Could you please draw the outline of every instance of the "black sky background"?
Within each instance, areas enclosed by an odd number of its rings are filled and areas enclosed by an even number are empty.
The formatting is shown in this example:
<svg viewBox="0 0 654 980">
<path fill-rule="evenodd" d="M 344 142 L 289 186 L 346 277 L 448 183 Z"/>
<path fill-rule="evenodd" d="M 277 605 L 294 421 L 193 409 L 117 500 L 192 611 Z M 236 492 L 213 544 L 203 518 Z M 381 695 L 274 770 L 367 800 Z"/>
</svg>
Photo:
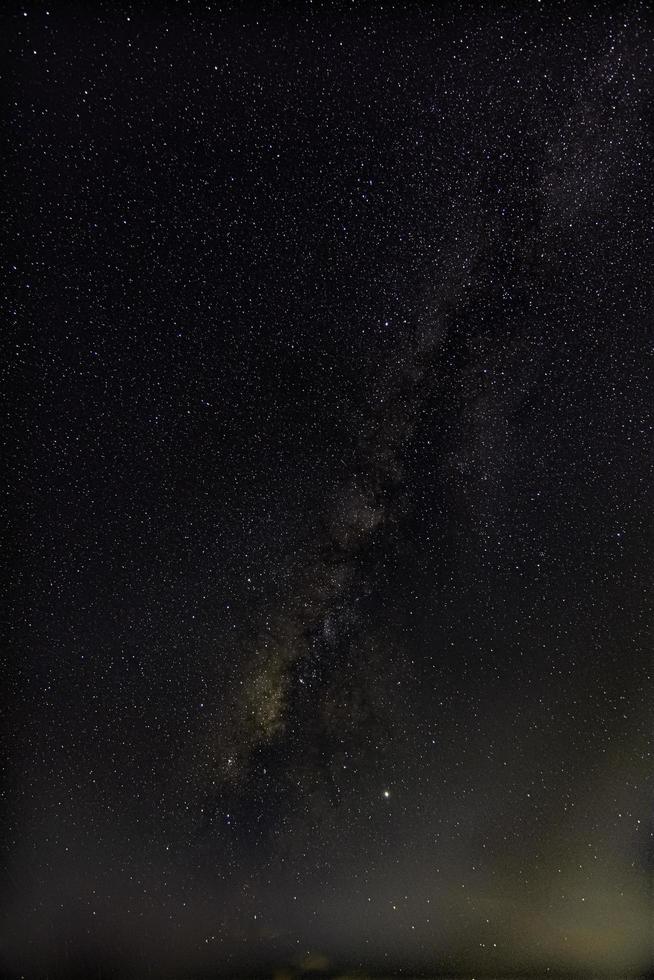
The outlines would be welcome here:
<svg viewBox="0 0 654 980">
<path fill-rule="evenodd" d="M 5 278 L 10 528 L 2 949 L 7 976 L 291 975 L 304 972 L 561 973 L 644 975 L 651 966 L 652 335 L 651 322 L 651 15 L 645 5 L 118 5 L 10 5 L 3 16 L 6 133 L 4 165 Z"/>
</svg>

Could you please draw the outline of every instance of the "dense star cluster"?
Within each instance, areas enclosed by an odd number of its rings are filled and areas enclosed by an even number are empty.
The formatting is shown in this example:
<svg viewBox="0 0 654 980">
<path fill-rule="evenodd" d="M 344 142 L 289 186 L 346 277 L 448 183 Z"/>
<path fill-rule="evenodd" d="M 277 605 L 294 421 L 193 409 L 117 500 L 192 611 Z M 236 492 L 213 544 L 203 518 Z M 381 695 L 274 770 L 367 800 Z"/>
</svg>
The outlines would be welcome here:
<svg viewBox="0 0 654 980">
<path fill-rule="evenodd" d="M 9 977 L 424 976 L 570 975 L 640 977 L 651 968 L 654 501 L 651 227 L 652 15 L 646 4 L 120 4 L 9 4 L 3 15 L 6 133 L 3 216 L 9 244 L 2 285 L 9 322 L 2 371 L 8 396 L 9 636 L 4 717 L 7 779 L 3 793 L 2 974 Z"/>
</svg>

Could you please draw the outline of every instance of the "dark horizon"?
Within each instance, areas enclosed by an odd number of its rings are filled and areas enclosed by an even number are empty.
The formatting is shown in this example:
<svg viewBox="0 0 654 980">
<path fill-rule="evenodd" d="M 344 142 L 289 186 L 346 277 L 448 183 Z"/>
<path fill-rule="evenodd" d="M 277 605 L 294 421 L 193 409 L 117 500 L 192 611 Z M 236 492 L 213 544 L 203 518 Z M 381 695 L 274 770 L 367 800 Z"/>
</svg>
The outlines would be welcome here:
<svg viewBox="0 0 654 980">
<path fill-rule="evenodd" d="M 464 976 L 645 976 L 652 965 L 652 671 L 654 551 L 652 321 L 652 14 L 647 4 L 120 4 L 11 4 L 3 10 L 5 297 L 9 318 L 2 370 L 10 405 L 6 440 L 9 558 L 0 942 L 1 976 L 343 976 L 347 970 Z"/>
</svg>

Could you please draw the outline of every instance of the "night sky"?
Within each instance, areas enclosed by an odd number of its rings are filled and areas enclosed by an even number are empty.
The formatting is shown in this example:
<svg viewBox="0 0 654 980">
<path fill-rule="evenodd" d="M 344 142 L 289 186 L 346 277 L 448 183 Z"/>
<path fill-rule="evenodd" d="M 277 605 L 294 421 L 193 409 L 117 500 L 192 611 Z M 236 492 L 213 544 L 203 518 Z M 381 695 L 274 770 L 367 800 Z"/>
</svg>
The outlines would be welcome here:
<svg viewBox="0 0 654 980">
<path fill-rule="evenodd" d="M 3 182 L 5 348 L 1 368 L 10 408 L 2 439 L 9 451 L 9 657 L 6 662 L 0 931 L 4 976 L 75 978 L 356 975 L 646 975 L 652 964 L 652 671 L 654 551 L 651 196 L 652 15 L 646 4 L 179 4 L 60 3 L 5 6 L 2 29 L 5 123 Z"/>
</svg>

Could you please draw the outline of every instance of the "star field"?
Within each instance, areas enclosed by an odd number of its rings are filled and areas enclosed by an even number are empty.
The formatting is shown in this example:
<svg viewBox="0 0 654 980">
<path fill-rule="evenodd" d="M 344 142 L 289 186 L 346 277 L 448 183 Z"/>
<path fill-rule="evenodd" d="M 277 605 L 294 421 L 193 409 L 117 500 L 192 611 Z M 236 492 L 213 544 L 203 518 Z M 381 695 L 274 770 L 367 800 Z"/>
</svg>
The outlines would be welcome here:
<svg viewBox="0 0 654 980">
<path fill-rule="evenodd" d="M 6 131 L 3 214 L 8 244 L 4 269 L 8 560 L 2 912 L 2 976 L 57 977 L 361 976 L 644 975 L 651 969 L 652 573 L 651 13 L 645 4 L 111 4 L 10 5 L 3 13 Z"/>
</svg>

